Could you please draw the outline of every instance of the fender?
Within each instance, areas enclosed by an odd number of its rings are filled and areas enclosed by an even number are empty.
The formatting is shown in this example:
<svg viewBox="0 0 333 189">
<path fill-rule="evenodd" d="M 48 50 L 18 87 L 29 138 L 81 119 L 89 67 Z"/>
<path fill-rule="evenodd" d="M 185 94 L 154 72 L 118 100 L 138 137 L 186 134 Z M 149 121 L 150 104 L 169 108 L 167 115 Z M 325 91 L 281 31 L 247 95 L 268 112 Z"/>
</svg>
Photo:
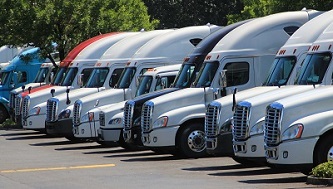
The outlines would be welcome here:
<svg viewBox="0 0 333 189">
<path fill-rule="evenodd" d="M 301 138 L 306 138 L 320 136 L 324 135 L 327 132 L 333 129 L 333 110 L 331 111 L 326 111 L 315 114 L 310 115 L 300 119 L 294 121 L 288 128 L 293 125 L 298 123 L 302 123 L 304 126 L 303 134 L 302 134 Z M 286 130 L 287 129 L 284 129 L 281 134 Z"/>
<path fill-rule="evenodd" d="M 204 104 L 194 104 L 196 105 L 192 105 L 176 109 L 166 112 L 158 117 L 168 116 L 168 120 L 167 127 L 170 126 L 179 126 L 186 122 L 190 120 L 199 118 L 204 119 L 205 115 L 205 110 L 206 108 Z"/>
<path fill-rule="evenodd" d="M 4 105 L 3 106 L 7 109 L 5 110 L 9 111 L 9 105 L 8 107 L 9 101 L 9 100 L 1 96 L 0 99 L 0 103 Z"/>
</svg>

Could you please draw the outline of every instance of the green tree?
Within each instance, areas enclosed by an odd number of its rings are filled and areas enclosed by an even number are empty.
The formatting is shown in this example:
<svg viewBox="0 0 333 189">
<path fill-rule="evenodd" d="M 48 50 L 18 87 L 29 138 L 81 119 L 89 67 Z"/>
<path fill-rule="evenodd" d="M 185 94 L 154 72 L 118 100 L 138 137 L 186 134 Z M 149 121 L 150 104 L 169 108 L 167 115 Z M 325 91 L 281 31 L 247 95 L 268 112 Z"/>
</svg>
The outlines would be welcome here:
<svg viewBox="0 0 333 189">
<path fill-rule="evenodd" d="M 52 50 L 52 44 L 56 43 L 61 61 L 69 51 L 79 43 L 91 37 L 104 33 L 118 31 L 137 31 L 143 28 L 147 30 L 151 30 L 155 28 L 159 20 L 150 20 L 147 10 L 147 8 L 141 0 L 111 0 L 107 1 L 101 0 L 80 0 L 76 1 L 66 0 L 0 0 L 0 7 L 1 13 L 0 20 L 4 27 L 0 27 L 0 31 L 3 35 L 0 36 L 0 45 L 4 45 L 9 44 L 13 45 L 32 44 L 41 48 L 45 55 L 49 54 Z"/>
<path fill-rule="evenodd" d="M 195 25 L 203 25 L 209 23 L 219 25 L 227 25 L 227 19 L 226 15 L 240 13 L 241 10 L 243 10 L 243 5 L 241 0 L 181 0 L 143 0 L 148 8 L 148 11 L 152 18 L 160 20 L 160 24 L 157 28 L 178 28 L 186 26 Z"/>
<path fill-rule="evenodd" d="M 333 7 L 333 1 L 327 0 L 296 0 L 292 1 L 292 4 L 290 1 L 272 0 L 241 0 L 244 4 L 244 8 L 241 12 L 240 14 L 230 14 L 227 16 L 228 20 L 228 24 L 234 23 L 234 22 L 247 19 L 252 18 L 260 17 L 280 12 L 301 10 L 304 8 L 309 9 L 313 9 L 321 11 L 327 11 L 332 9 Z"/>
</svg>

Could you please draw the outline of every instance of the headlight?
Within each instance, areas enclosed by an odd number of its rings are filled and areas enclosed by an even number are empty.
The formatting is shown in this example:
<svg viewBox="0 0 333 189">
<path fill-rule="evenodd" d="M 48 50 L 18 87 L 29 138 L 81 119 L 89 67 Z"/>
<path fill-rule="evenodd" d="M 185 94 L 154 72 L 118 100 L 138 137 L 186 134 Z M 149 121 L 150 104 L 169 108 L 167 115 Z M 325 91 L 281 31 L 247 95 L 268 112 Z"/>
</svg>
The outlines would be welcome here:
<svg viewBox="0 0 333 189">
<path fill-rule="evenodd" d="M 84 122 L 88 122 L 89 121 L 90 122 L 94 120 L 94 112 L 89 112 L 85 114 L 84 114 L 81 119 L 82 124 Z"/>
<path fill-rule="evenodd" d="M 35 107 L 29 111 L 29 115 L 39 115 L 41 108 L 37 106 L 38 107 Z"/>
<path fill-rule="evenodd" d="M 153 124 L 153 128 L 164 127 L 166 126 L 168 121 L 168 117 L 164 116 L 165 117 L 162 117 L 156 120 Z"/>
<path fill-rule="evenodd" d="M 232 130 L 232 119 L 233 121 L 232 117 L 231 119 L 226 120 L 222 125 L 220 128 L 219 133 L 219 134 L 228 133 L 226 132 L 231 132 Z"/>
<path fill-rule="evenodd" d="M 262 121 L 257 122 L 255 125 L 251 127 L 250 132 L 250 136 L 263 134 L 264 130 L 264 128 L 265 120 L 260 120 Z"/>
<path fill-rule="evenodd" d="M 282 140 L 288 140 L 300 138 L 302 134 L 304 128 L 303 124 L 298 123 L 298 124 L 293 125 L 288 128 L 288 129 L 283 132 L 282 136 Z"/>
<path fill-rule="evenodd" d="M 105 126 L 105 113 L 104 112 L 100 112 L 99 114 L 99 118 L 100 126 Z"/>
<path fill-rule="evenodd" d="M 71 113 L 71 110 L 69 109 L 64 109 L 66 110 L 62 110 L 58 116 L 58 119 L 62 119 L 69 118 Z"/>
<path fill-rule="evenodd" d="M 122 118 L 114 118 L 116 119 L 111 119 L 108 124 L 111 125 L 117 125 L 122 124 Z"/>
</svg>

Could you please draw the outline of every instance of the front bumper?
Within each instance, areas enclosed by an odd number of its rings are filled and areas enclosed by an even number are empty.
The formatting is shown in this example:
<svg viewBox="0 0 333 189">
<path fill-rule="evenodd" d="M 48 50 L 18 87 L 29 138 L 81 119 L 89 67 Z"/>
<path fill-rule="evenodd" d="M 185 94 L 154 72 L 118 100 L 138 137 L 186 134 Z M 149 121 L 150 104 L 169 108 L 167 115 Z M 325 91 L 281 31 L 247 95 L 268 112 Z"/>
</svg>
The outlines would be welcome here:
<svg viewBox="0 0 333 189">
<path fill-rule="evenodd" d="M 46 114 L 38 114 L 40 115 L 35 115 L 27 117 L 27 118 L 22 120 L 22 124 L 24 129 L 39 130 L 45 129 L 45 122 Z"/>
<path fill-rule="evenodd" d="M 232 133 L 224 133 L 212 138 L 208 137 L 206 139 L 206 150 L 208 154 L 216 156 L 233 156 L 234 154 L 233 148 L 232 145 Z"/>
<path fill-rule="evenodd" d="M 264 136 L 262 135 L 256 135 L 252 136 L 245 141 L 234 141 L 233 143 L 234 151 L 235 155 L 239 157 L 250 158 L 256 158 L 265 159 L 264 139 Z"/>
<path fill-rule="evenodd" d="M 125 142 L 131 144 L 138 146 L 143 146 L 143 144 L 141 138 L 142 138 L 141 131 L 141 127 L 133 127 L 132 129 L 128 130 L 124 130 L 124 132 L 123 133 Z"/>
<path fill-rule="evenodd" d="M 118 128 L 110 129 L 112 128 L 102 128 L 97 131 L 99 132 L 98 135 L 99 139 L 101 139 L 103 141 L 110 141 L 115 142 L 119 141 L 119 140 L 121 133 L 122 129 Z"/>
<path fill-rule="evenodd" d="M 67 137 L 71 138 L 74 137 L 73 130 L 72 122 L 72 118 L 66 118 L 68 119 L 64 119 L 53 122 L 45 122 L 45 125 L 46 133 L 55 136 Z"/>
<path fill-rule="evenodd" d="M 168 126 L 170 127 L 166 127 L 158 128 L 153 130 L 148 133 L 143 133 L 142 136 L 142 141 L 144 145 L 144 146 L 151 147 L 166 147 L 175 146 L 176 135 L 178 130 L 180 126 Z"/>
<path fill-rule="evenodd" d="M 77 126 L 73 126 L 73 133 L 76 138 L 98 138 L 98 134 L 97 131 L 100 127 L 99 124 L 99 120 L 91 122 L 87 122 L 81 123 L 81 124 Z"/>
<path fill-rule="evenodd" d="M 267 162 L 271 164 L 280 165 L 294 165 L 292 166 L 308 165 L 313 164 L 313 154 L 315 147 L 316 144 L 319 138 L 320 137 L 316 137 L 312 138 L 308 138 L 303 140 L 294 140 L 286 141 L 281 143 L 277 146 L 273 147 L 265 147 L 266 155 Z"/>
</svg>

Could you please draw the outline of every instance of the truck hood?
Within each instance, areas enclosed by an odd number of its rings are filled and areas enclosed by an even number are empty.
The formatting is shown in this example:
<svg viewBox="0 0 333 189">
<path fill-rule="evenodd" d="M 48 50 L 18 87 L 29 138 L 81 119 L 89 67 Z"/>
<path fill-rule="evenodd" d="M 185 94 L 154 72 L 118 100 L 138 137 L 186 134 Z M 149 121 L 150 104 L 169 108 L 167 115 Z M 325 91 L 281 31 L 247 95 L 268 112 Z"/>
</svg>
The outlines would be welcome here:
<svg viewBox="0 0 333 189">
<path fill-rule="evenodd" d="M 333 86 L 321 86 L 309 91 L 298 94 L 285 98 L 273 102 L 270 106 L 283 107 L 283 112 L 282 126 L 288 126 L 294 120 L 313 114 L 325 111 L 331 110 L 333 108 L 329 104 L 333 99 Z"/>
<path fill-rule="evenodd" d="M 66 91 L 66 87 L 60 86 L 52 86 L 54 87 L 44 89 L 40 91 L 26 95 L 28 96 L 25 96 L 30 98 L 29 110 L 30 109 L 36 105 L 47 101 L 48 99 L 52 97 L 51 92 L 50 94 L 51 89 L 55 89 L 55 95 L 61 94 L 62 93 Z M 21 93 L 17 96 L 22 97 L 22 93 Z M 43 85 L 42 87 L 44 87 Z"/>
<path fill-rule="evenodd" d="M 231 94 L 216 100 L 215 100 L 209 104 L 214 104 L 216 103 L 223 108 L 221 108 L 220 119 L 221 120 L 220 123 L 222 124 L 227 121 L 233 116 L 233 112 L 232 108 L 233 104 L 233 95 Z M 260 86 L 258 87 L 257 87 L 238 92 L 236 94 L 236 103 L 251 97 L 255 96 L 272 91 L 276 90 L 279 88 L 276 86 Z"/>
<path fill-rule="evenodd" d="M 165 89 L 152 92 L 142 95 L 139 96 L 132 99 L 133 100 L 130 100 L 135 102 L 135 105 L 141 105 L 145 102 L 151 99 L 167 94 L 181 89 L 177 88 L 167 88 Z"/>
<path fill-rule="evenodd" d="M 251 126 L 255 124 L 256 122 L 264 117 L 266 113 L 265 111 L 267 106 L 268 105 L 273 102 L 279 99 L 287 97 L 314 89 L 314 87 L 310 85 L 299 85 L 293 86 L 289 85 L 291 86 L 286 86 L 255 96 L 244 100 L 237 104 L 240 105 L 251 106 L 251 111 L 250 124 Z"/>
<path fill-rule="evenodd" d="M 43 86 L 46 84 L 44 83 L 30 83 L 25 85 L 25 88 L 24 92 L 28 92 L 28 88 L 31 87 L 32 89 Z M 14 89 L 10 92 L 16 94 L 17 94 L 22 92 L 22 88 L 20 87 L 15 89 Z"/>
<path fill-rule="evenodd" d="M 91 94 L 95 94 L 99 92 L 99 89 L 97 88 L 79 88 L 81 89 L 70 90 L 69 94 L 68 94 L 70 102 L 70 104 L 66 104 L 67 98 L 67 94 L 66 92 L 49 99 L 55 99 L 59 100 L 58 109 L 58 113 L 59 113 L 64 109 L 71 105 L 73 105 L 76 100 L 80 98 Z"/>
<path fill-rule="evenodd" d="M 204 99 L 204 89 L 202 88 L 186 88 L 188 89 L 183 89 L 166 94 L 150 100 L 149 101 L 154 103 L 154 114 L 157 113 L 156 115 L 157 117 L 159 113 L 163 113 L 172 110 L 185 107 L 188 106 L 202 104 L 205 102 Z"/>
<path fill-rule="evenodd" d="M 109 89 L 97 93 L 95 92 L 88 95 L 81 95 L 81 98 L 76 98 L 76 100 L 78 99 L 80 100 L 82 104 L 81 111 L 83 113 L 85 113 L 96 107 L 112 104 L 124 101 L 124 91 L 123 89 Z M 74 101 L 71 102 L 74 104 Z M 127 89 L 126 89 L 125 90 L 129 90 Z M 72 108 L 71 111 L 73 108 L 72 106 Z"/>
</svg>

